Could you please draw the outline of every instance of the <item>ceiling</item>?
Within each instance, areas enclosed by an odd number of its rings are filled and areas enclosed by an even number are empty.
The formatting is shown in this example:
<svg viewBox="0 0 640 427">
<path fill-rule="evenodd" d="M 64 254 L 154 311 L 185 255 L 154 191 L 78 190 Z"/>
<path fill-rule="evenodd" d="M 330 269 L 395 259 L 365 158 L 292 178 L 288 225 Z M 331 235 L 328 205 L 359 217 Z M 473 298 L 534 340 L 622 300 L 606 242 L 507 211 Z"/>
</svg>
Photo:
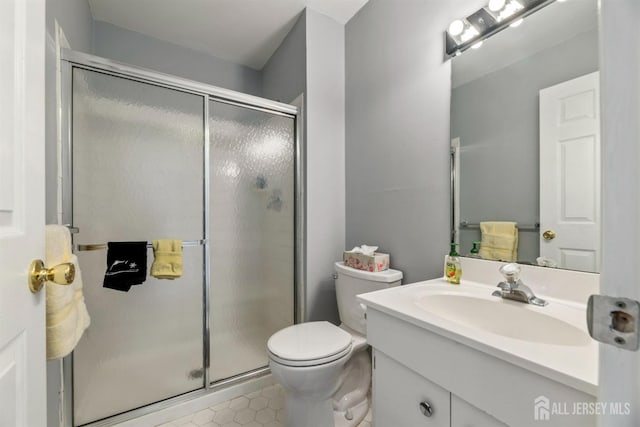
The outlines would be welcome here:
<svg viewBox="0 0 640 427">
<path fill-rule="evenodd" d="M 596 30 L 598 25 L 598 11 L 597 0 L 569 0 L 553 3 L 525 18 L 522 24 L 516 28 L 508 28 L 484 41 L 483 45 L 478 49 L 469 49 L 459 56 L 452 59 L 452 84 L 454 88 L 515 63 L 527 57 L 561 43 L 572 38 L 581 33 Z"/>
<path fill-rule="evenodd" d="M 88 0 L 93 18 L 97 21 L 102 21 L 182 46 L 193 49 L 236 63 L 245 65 L 258 70 L 262 68 L 296 22 L 297 17 L 307 7 L 332 18 L 343 25 L 369 0 L 150 0 Z"/>
</svg>

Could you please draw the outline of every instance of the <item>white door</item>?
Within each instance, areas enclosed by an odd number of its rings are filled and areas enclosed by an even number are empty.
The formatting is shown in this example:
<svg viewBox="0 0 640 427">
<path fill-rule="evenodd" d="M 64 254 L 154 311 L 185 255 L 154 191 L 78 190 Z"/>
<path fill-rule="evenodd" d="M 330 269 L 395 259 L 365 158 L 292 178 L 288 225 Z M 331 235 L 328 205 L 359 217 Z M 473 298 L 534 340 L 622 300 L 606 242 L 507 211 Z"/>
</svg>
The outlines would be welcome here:
<svg viewBox="0 0 640 427">
<path fill-rule="evenodd" d="M 599 271 L 600 265 L 600 119 L 599 102 L 599 72 L 594 72 L 541 90 L 539 103 L 540 114 L 540 255 L 554 260 L 560 268 L 593 272 Z"/>
<path fill-rule="evenodd" d="M 603 187 L 603 250 L 600 294 L 620 296 L 640 301 L 640 198 L 640 48 L 640 2 L 635 0 L 600 1 L 600 58 L 602 77 L 602 95 Z M 640 351 L 623 350 L 607 344 L 600 344 L 598 401 L 631 404 L 631 414 L 625 417 L 610 411 L 599 415 L 599 427 L 640 427 Z"/>
<path fill-rule="evenodd" d="M 0 18 L 0 54 L 2 61 L 0 68 L 0 376 L 0 427 L 42 427 L 46 425 L 45 326 L 45 293 L 31 294 L 27 282 L 27 272 L 32 259 L 44 257 L 44 106 L 45 0 L 4 0 L 1 5 Z"/>
</svg>

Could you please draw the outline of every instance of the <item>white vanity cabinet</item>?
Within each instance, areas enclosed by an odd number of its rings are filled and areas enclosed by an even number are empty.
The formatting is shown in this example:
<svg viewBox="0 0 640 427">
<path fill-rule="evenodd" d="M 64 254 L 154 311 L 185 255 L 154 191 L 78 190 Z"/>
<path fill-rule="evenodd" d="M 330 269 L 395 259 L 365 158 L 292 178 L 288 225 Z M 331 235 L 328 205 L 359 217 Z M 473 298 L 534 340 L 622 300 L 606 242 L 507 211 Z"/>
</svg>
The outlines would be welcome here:
<svg viewBox="0 0 640 427">
<path fill-rule="evenodd" d="M 448 337 L 445 329 L 432 330 L 413 323 L 410 318 L 381 311 L 369 306 L 367 310 L 367 337 L 374 350 L 373 385 L 373 419 L 376 427 L 540 427 L 541 423 L 546 427 L 595 427 L 596 421 L 592 415 L 564 416 L 560 414 L 542 422 L 535 419 L 534 412 L 537 401 L 542 395 L 550 402 L 562 402 L 563 407 L 570 410 L 575 405 L 595 402 L 594 396 L 569 385 L 524 368 L 487 352 L 479 350 Z M 427 411 L 422 403 L 431 408 L 431 416 L 426 416 Z"/>
</svg>

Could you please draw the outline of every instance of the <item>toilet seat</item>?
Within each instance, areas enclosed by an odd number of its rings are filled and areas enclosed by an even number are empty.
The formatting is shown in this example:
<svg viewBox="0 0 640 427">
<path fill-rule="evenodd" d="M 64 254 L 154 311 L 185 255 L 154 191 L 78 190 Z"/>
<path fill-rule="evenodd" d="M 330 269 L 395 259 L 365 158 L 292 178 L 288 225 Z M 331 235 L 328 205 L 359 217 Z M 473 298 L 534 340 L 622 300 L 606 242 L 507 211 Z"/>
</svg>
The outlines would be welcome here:
<svg viewBox="0 0 640 427">
<path fill-rule="evenodd" d="M 282 365 L 293 367 L 308 367 L 321 365 L 329 363 L 349 355 L 351 351 L 351 346 L 348 346 L 346 349 L 339 353 L 325 357 L 311 360 L 293 360 L 281 358 L 269 351 L 269 356 L 271 360 Z"/>
<path fill-rule="evenodd" d="M 350 333 L 326 321 L 319 322 L 308 322 L 290 326 L 275 333 L 268 341 L 267 345 L 270 357 L 274 362 L 289 366 L 315 366 L 331 362 L 346 356 L 351 352 L 353 339 Z"/>
</svg>

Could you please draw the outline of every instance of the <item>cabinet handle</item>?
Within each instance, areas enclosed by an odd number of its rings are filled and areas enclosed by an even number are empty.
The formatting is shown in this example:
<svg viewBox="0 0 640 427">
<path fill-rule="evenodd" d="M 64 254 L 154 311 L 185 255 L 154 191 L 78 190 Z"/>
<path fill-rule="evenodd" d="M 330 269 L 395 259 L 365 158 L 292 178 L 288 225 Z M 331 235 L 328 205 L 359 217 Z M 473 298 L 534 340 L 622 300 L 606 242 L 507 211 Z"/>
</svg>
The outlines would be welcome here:
<svg viewBox="0 0 640 427">
<path fill-rule="evenodd" d="M 419 407 L 422 414 L 427 417 L 431 417 L 433 413 L 433 409 L 431 405 L 426 401 L 422 401 L 424 402 L 420 402 Z"/>
</svg>

